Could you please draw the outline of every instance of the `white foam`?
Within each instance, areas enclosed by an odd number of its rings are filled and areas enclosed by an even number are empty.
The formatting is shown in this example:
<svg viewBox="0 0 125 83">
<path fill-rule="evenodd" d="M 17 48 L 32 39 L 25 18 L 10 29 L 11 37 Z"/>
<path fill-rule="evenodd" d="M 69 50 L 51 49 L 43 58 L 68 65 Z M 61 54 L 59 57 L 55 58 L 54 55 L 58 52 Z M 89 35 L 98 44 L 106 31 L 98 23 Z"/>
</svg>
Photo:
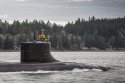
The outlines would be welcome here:
<svg viewBox="0 0 125 83">
<path fill-rule="evenodd" d="M 47 71 L 40 70 L 36 71 L 23 71 L 17 72 L 19 71 L 15 72 L 0 72 L 0 74 L 21 74 L 19 73 L 23 74 L 27 74 L 34 73 L 34 74 L 41 73 L 49 73 L 58 72 L 60 71 Z"/>
<path fill-rule="evenodd" d="M 98 71 L 103 71 L 100 69 L 93 69 L 91 70 Z"/>
<path fill-rule="evenodd" d="M 82 69 L 76 68 L 71 71 L 73 72 L 85 72 L 92 71 L 96 71 L 101 72 L 103 70 L 99 69 Z"/>
<path fill-rule="evenodd" d="M 76 68 L 70 71 L 68 70 L 62 71 L 46 71 L 42 70 L 34 71 L 23 71 L 17 72 L 19 71 L 15 72 L 0 72 L 0 74 L 18 74 L 22 73 L 22 74 L 35 73 L 33 74 L 42 73 L 50 73 L 63 72 L 82 72 L 95 71 L 99 71 L 99 72 L 103 70 L 99 69 L 82 69 Z"/>
<path fill-rule="evenodd" d="M 73 72 L 81 72 L 86 71 L 90 71 L 90 69 L 82 69 L 76 68 L 71 71 Z"/>
</svg>

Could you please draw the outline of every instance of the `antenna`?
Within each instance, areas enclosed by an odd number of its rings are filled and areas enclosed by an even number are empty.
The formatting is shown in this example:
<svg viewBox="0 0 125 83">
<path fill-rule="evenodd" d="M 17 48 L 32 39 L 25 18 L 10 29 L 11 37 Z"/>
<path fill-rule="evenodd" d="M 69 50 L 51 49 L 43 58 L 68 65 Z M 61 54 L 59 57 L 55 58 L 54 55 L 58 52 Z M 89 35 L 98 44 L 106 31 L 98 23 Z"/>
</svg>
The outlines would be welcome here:
<svg viewBox="0 0 125 83">
<path fill-rule="evenodd" d="M 33 40 L 34 38 L 33 42 L 36 43 L 34 42 L 38 41 L 38 36 L 37 38 L 38 34 L 38 30 L 36 31 L 34 31 L 34 36 Z"/>
</svg>

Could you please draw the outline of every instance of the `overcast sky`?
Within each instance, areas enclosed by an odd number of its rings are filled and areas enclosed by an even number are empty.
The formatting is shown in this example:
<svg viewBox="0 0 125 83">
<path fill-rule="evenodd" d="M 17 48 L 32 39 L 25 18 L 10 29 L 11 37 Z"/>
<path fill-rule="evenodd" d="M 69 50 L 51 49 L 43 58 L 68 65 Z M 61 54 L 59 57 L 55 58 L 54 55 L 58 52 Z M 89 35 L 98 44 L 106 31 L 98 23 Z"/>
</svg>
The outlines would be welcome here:
<svg viewBox="0 0 125 83">
<path fill-rule="evenodd" d="M 0 0 L 0 19 L 5 20 L 11 21 L 14 20 L 23 20 L 27 19 L 32 20 L 34 19 L 47 21 L 48 20 L 59 23 L 63 24 L 69 21 L 75 21 L 78 17 L 86 19 L 88 19 L 89 16 L 94 16 L 98 18 L 102 18 L 108 17 L 112 18 L 117 17 L 121 17 L 125 16 L 125 0 Z"/>
</svg>

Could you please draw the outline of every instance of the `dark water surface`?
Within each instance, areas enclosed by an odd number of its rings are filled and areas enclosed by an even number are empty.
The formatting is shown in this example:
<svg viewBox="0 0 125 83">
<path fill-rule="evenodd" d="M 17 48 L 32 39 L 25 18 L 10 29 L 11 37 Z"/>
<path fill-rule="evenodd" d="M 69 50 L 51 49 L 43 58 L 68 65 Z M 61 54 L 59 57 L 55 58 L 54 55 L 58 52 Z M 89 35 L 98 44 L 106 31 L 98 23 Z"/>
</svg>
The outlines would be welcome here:
<svg viewBox="0 0 125 83">
<path fill-rule="evenodd" d="M 0 72 L 0 83 L 125 83 L 125 52 L 52 52 L 52 55 L 57 59 L 61 61 L 68 62 L 74 62 L 83 63 L 91 65 L 96 65 L 107 66 L 112 68 L 114 68 L 107 72 L 103 72 L 100 70 L 95 69 L 91 70 L 85 69 L 75 69 L 71 71 L 44 71 L 40 70 L 36 71 L 32 71 L 10 72 Z M 7 62 L 19 62 L 20 60 L 20 52 L 0 52 L 0 63 Z"/>
</svg>

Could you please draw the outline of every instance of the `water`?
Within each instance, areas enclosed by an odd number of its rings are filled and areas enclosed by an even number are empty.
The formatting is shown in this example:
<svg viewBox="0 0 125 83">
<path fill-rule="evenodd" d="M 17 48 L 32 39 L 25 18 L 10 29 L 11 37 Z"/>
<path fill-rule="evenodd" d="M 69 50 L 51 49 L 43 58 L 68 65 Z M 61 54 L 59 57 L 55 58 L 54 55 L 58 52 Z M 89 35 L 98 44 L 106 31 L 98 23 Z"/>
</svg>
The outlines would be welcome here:
<svg viewBox="0 0 125 83">
<path fill-rule="evenodd" d="M 52 52 L 52 55 L 57 59 L 61 61 L 70 62 L 74 62 L 83 63 L 91 65 L 98 65 L 111 67 L 114 68 L 107 72 L 102 72 L 101 70 L 97 70 L 79 69 L 75 69 L 71 71 L 44 71 L 40 70 L 36 71 L 32 71 L 10 72 L 0 72 L 0 83 L 125 83 L 125 52 Z M 20 62 L 20 53 L 18 52 L 0 52 L 0 63 L 5 62 Z"/>
</svg>

